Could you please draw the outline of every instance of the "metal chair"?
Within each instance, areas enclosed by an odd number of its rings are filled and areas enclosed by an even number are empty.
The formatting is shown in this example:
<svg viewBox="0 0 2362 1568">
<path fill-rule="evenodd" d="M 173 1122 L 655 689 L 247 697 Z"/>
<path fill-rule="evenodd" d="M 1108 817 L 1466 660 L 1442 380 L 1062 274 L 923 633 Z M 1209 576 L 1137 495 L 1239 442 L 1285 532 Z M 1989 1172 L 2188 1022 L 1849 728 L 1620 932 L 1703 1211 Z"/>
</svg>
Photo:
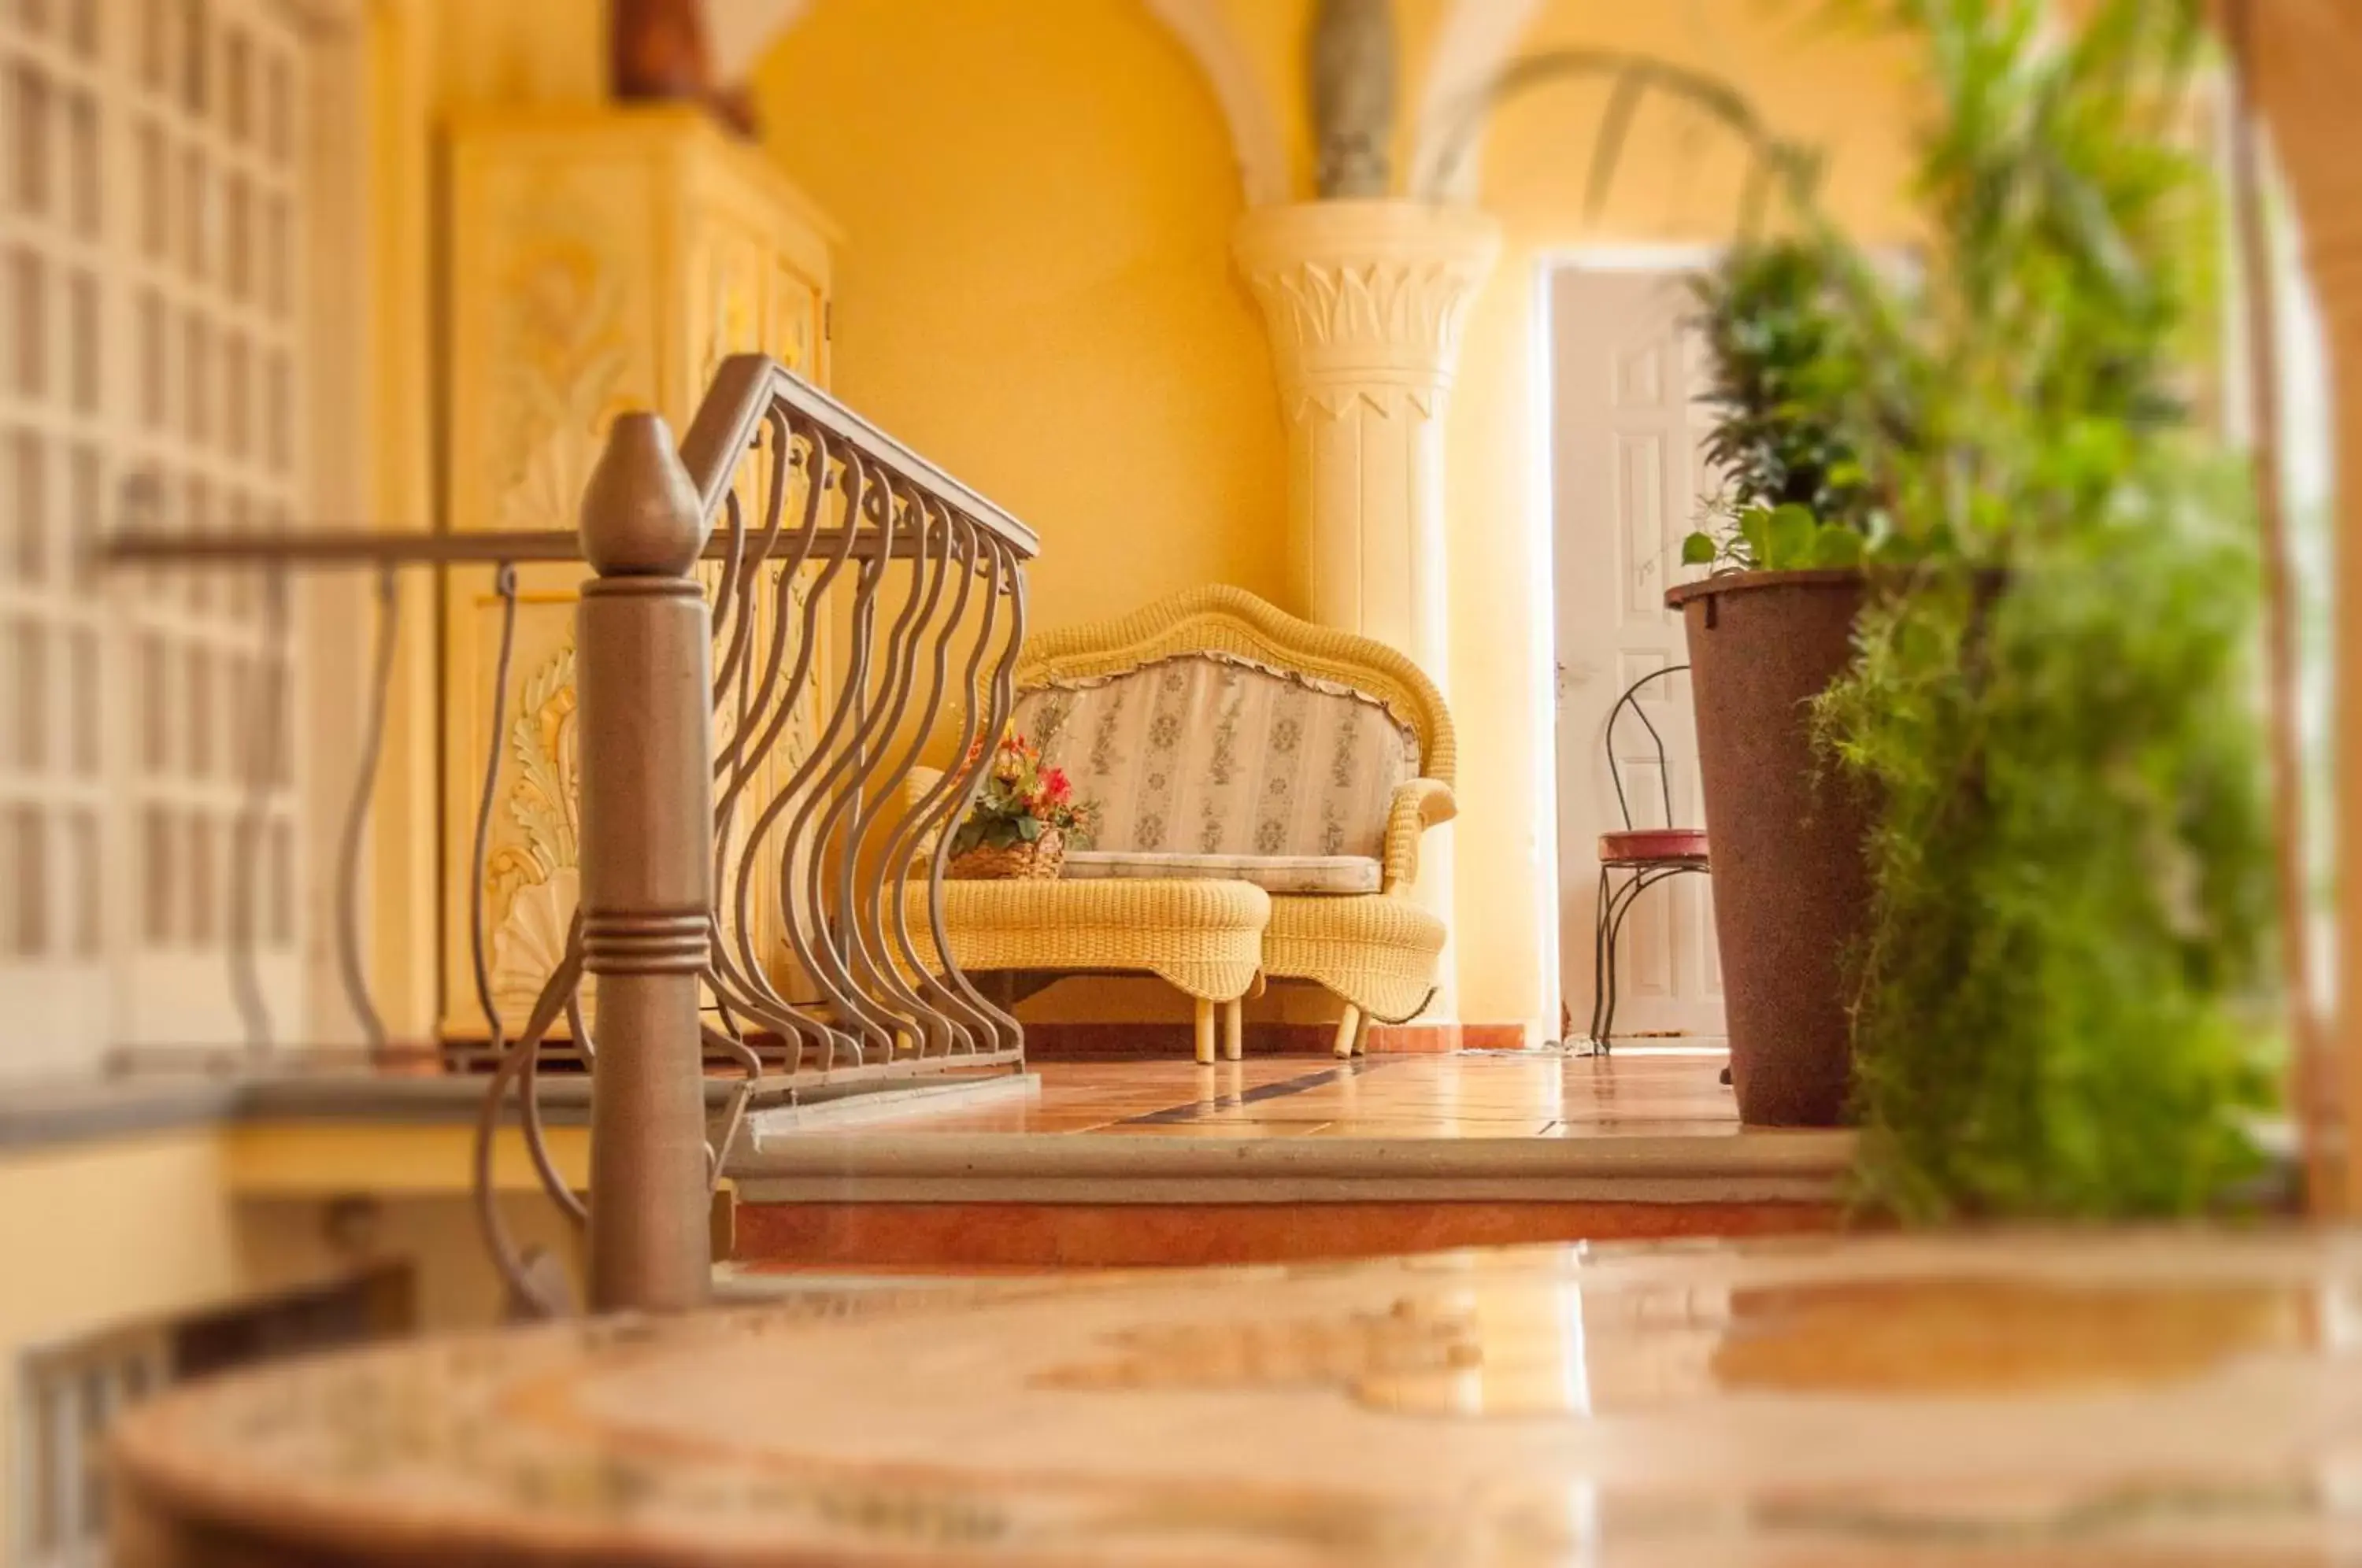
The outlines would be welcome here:
<svg viewBox="0 0 2362 1568">
<path fill-rule="evenodd" d="M 1595 938 L 1595 992 L 1590 1035 L 1600 1054 L 1608 1054 L 1617 1003 L 1615 954 L 1623 921 L 1640 894 L 1655 885 L 1685 873 L 1708 873 L 1707 834 L 1703 828 L 1635 828 L 1615 745 L 1617 724 L 1628 712 L 1643 724 L 1655 746 L 1666 824 L 1674 821 L 1663 739 L 1635 699 L 1648 683 L 1688 670 L 1687 664 L 1661 668 L 1636 681 L 1623 692 L 1611 711 L 1605 736 L 1608 766 L 1624 824 L 1623 831 L 1602 834 L 1597 842 L 1601 867 Z"/>
</svg>

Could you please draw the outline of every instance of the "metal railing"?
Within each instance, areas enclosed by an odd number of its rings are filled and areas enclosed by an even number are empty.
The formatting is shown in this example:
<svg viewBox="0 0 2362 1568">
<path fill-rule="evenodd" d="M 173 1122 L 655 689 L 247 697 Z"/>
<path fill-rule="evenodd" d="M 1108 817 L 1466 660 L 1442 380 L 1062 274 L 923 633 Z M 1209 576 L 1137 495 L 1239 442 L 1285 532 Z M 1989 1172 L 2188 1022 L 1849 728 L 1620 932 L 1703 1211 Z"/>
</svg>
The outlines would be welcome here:
<svg viewBox="0 0 2362 1568">
<path fill-rule="evenodd" d="M 918 1075 L 1021 1065 L 1022 1031 L 951 962 L 940 889 L 950 835 L 1009 717 L 1025 619 L 1024 569 L 1039 544 L 1026 526 L 766 357 L 724 361 L 677 451 L 661 418 L 620 415 L 585 491 L 579 533 L 256 532 L 196 536 L 127 531 L 107 545 L 113 561 L 261 567 L 279 602 L 290 570 L 373 566 L 381 570 L 367 732 L 339 845 L 336 892 L 339 971 L 373 1051 L 387 1043 L 360 959 L 359 869 L 397 638 L 395 568 L 492 565 L 501 613 L 490 752 L 473 827 L 469 951 L 494 1062 L 475 1151 L 480 1212 L 493 1253 L 523 1303 L 554 1311 L 557 1296 L 512 1244 L 491 1197 L 491 1147 L 510 1099 L 548 1196 L 589 1228 L 591 1307 L 684 1307 L 707 1295 L 709 1198 L 752 1095 L 812 1085 L 878 1087 Z M 521 563 L 588 561 L 577 617 L 580 898 L 564 952 L 521 1030 L 511 1035 L 491 994 L 484 871 L 499 781 Z M 535 1071 L 561 1016 L 591 1074 L 591 1173 L 587 1204 L 561 1178 L 543 1140 Z M 709 1138 L 704 1091 L 709 1066 L 741 1074 L 717 1138 Z M 947 741 L 952 765 L 939 778 L 917 773 L 922 753 Z M 597 987 L 596 1038 L 581 1001 L 590 980 Z M 757 935 L 775 927 L 786 952 L 766 952 Z"/>
</svg>

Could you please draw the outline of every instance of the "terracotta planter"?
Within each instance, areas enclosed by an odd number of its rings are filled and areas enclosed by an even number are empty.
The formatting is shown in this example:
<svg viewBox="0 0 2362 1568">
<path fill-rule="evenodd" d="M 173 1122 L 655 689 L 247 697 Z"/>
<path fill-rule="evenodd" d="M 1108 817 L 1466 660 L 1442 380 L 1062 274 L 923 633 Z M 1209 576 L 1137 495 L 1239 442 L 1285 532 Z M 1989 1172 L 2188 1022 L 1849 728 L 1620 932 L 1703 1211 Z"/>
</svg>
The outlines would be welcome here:
<svg viewBox="0 0 2362 1568">
<path fill-rule="evenodd" d="M 1666 603 L 1683 611 L 1690 656 L 1704 801 L 1736 1097 L 1743 1121 L 1759 1126 L 1831 1126 L 1845 1121 L 1849 1084 L 1849 1028 L 1841 988 L 1841 955 L 1864 924 L 1870 892 L 1862 845 L 1871 816 L 1863 801 L 1819 766 L 1809 737 L 1807 704 L 1842 672 L 1851 657 L 1850 630 L 1864 600 L 1864 578 L 1858 570 L 1815 570 L 1727 574 L 1670 591 Z"/>
</svg>

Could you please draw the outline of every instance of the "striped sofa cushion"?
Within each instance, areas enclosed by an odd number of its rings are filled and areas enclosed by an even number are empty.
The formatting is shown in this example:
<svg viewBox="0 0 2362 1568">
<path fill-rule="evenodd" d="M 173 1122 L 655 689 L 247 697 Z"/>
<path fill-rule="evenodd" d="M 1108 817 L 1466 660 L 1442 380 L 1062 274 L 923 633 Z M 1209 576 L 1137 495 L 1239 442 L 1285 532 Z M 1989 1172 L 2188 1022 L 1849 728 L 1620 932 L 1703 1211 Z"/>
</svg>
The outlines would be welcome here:
<svg viewBox="0 0 2362 1568">
<path fill-rule="evenodd" d="M 1097 801 L 1103 815 L 1098 850 L 1235 856 L 1379 856 L 1393 794 L 1419 771 L 1416 733 L 1375 699 L 1344 685 L 1255 665 L 1227 655 L 1202 653 L 1167 658 L 1111 677 L 1065 682 L 1026 691 L 1018 701 L 1013 727 L 1041 745 L 1044 762 L 1065 769 L 1079 799 Z"/>
</svg>

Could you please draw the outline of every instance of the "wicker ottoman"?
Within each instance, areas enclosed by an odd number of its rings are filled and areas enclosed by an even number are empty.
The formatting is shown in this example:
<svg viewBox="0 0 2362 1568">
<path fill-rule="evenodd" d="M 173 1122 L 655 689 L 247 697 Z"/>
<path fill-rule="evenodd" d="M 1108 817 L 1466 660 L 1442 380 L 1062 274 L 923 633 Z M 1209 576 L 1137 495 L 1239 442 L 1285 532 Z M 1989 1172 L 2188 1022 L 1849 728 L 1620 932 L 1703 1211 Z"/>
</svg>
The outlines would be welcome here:
<svg viewBox="0 0 2362 1568">
<path fill-rule="evenodd" d="M 945 881 L 943 885 L 944 927 L 955 958 L 966 971 L 1147 972 L 1158 976 L 1189 995 L 1195 1003 L 1197 1060 L 1214 1061 L 1216 1004 L 1221 1005 L 1223 1054 L 1236 1061 L 1243 1053 L 1242 1000 L 1257 980 L 1273 900 L 1262 889 L 1242 880 L 1070 880 Z M 923 885 L 913 881 L 905 893 L 909 927 L 921 955 L 933 956 Z"/>
<path fill-rule="evenodd" d="M 1361 897 L 1273 897 L 1263 956 L 1265 973 L 1274 977 L 1314 980 L 1343 999 L 1347 1005 L 1337 1034 L 1335 1055 L 1347 1057 L 1362 1045 L 1370 1021 L 1400 1022 L 1417 1015 L 1431 995 L 1447 930 L 1438 918 L 1404 897 L 1385 894 Z"/>
</svg>

